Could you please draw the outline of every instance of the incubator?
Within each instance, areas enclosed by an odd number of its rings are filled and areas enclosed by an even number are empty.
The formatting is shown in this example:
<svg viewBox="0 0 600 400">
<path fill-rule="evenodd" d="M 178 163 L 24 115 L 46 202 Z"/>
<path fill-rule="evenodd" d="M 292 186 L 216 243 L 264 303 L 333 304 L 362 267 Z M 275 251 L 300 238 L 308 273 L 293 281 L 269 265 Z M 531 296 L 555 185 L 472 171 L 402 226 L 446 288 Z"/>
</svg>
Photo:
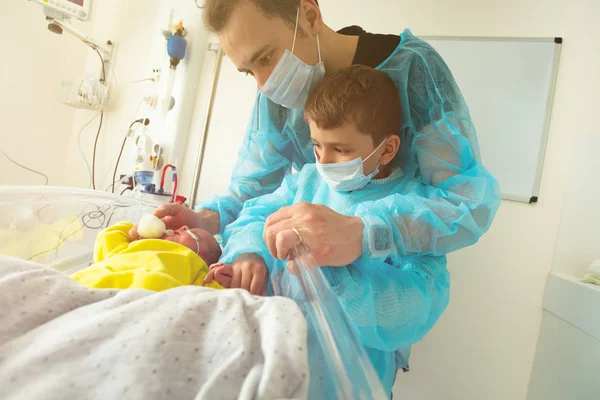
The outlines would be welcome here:
<svg viewBox="0 0 600 400">
<path fill-rule="evenodd" d="M 138 221 L 144 216 L 155 210 L 155 205 L 136 199 L 101 192 L 68 188 L 0 186 L 0 254 L 40 263 L 68 274 L 78 271 L 92 263 L 94 242 L 99 231 L 119 221 Z M 271 284 L 276 294 L 292 298 L 301 307 L 308 324 L 308 351 L 310 371 L 309 399 L 383 399 L 387 398 L 371 363 L 352 326 L 347 319 L 329 284 L 307 250 L 300 246 L 294 252 L 293 259 L 301 273 L 297 278 L 284 272 L 271 278 Z"/>
<path fill-rule="evenodd" d="M 92 261 L 95 238 L 99 231 L 119 221 L 137 221 L 145 214 L 151 213 L 157 206 L 135 199 L 96 191 L 67 188 L 0 186 L 0 254 L 40 263 L 65 272 L 70 273 L 89 265 Z"/>
</svg>

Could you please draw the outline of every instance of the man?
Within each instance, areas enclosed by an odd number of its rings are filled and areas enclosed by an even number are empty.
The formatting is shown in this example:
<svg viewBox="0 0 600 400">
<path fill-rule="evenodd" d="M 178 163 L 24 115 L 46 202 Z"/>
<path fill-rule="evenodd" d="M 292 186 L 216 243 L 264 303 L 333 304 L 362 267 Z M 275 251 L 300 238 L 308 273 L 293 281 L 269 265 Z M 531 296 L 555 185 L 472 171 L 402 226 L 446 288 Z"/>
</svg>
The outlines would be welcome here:
<svg viewBox="0 0 600 400">
<path fill-rule="evenodd" d="M 280 209 L 267 219 L 263 235 L 272 257 L 286 259 L 291 249 L 302 243 L 307 247 L 318 264 L 324 266 L 346 266 L 362 258 L 379 259 L 382 263 L 395 256 L 416 254 L 438 256 L 472 245 L 487 231 L 500 204 L 498 183 L 481 164 L 475 130 L 467 106 L 451 73 L 439 54 L 425 42 L 405 31 L 399 36 L 370 34 L 355 26 L 336 32 L 324 24 L 317 0 L 206 0 L 205 20 L 209 29 L 217 34 L 224 51 L 241 72 L 250 75 L 256 80 L 259 91 L 247 134 L 227 193 L 199 206 L 197 213 L 178 205 L 161 206 L 155 213 L 173 230 L 183 225 L 205 229 L 214 233 L 223 232 L 226 226 L 237 219 L 245 201 L 273 192 L 293 169 L 299 171 L 307 163 L 315 163 L 315 157 L 308 127 L 303 117 L 303 106 L 310 90 L 327 74 L 354 64 L 361 64 L 384 71 L 395 82 L 402 104 L 401 148 L 396 159 L 404 174 L 412 175 L 430 188 L 425 196 L 390 193 L 388 197 L 367 203 L 353 216 L 344 216 L 322 205 L 302 203 Z M 233 262 L 233 285 L 250 290 L 250 282 L 242 282 L 242 270 L 251 270 L 256 260 L 245 258 Z"/>
<path fill-rule="evenodd" d="M 197 213 L 178 205 L 161 206 L 156 213 L 173 230 L 185 225 L 218 233 L 236 219 L 245 201 L 274 191 L 292 168 L 300 170 L 304 164 L 315 162 L 309 131 L 303 116 L 303 104 L 310 90 L 326 74 L 354 64 L 362 64 L 385 71 L 396 83 L 402 102 L 402 145 L 397 162 L 406 174 L 413 174 L 425 184 L 437 189 L 428 197 L 391 195 L 372 204 L 368 211 L 355 216 L 343 216 L 319 205 L 299 204 L 279 211 L 270 217 L 263 235 L 273 256 L 286 257 L 291 248 L 303 241 L 320 265 L 340 266 L 349 264 L 361 257 L 379 257 L 383 260 L 393 254 L 444 254 L 474 244 L 489 227 L 500 203 L 498 183 L 481 164 L 475 130 L 471 122 L 468 108 L 449 70 L 437 52 L 407 31 L 398 36 L 370 34 L 355 26 L 336 32 L 324 24 L 317 0 L 206 0 L 205 18 L 208 28 L 217 34 L 224 51 L 241 72 L 253 76 L 259 88 L 252 118 L 228 192 L 198 207 Z M 292 235 L 298 236 L 296 242 L 289 240 Z"/>
</svg>

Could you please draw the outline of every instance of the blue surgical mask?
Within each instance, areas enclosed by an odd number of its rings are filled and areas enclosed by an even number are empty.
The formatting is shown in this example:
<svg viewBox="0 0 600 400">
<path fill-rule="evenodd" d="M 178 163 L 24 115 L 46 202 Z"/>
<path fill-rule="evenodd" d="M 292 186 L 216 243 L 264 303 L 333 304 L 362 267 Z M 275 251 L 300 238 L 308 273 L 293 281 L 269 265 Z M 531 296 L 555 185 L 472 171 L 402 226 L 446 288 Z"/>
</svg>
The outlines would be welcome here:
<svg viewBox="0 0 600 400">
<path fill-rule="evenodd" d="M 321 56 L 319 38 L 317 35 L 317 46 L 319 61 L 315 66 L 308 65 L 293 54 L 297 36 L 299 16 L 300 9 L 298 9 L 292 51 L 286 50 L 264 85 L 260 90 L 265 95 L 275 103 L 290 109 L 300 109 L 304 107 L 306 100 L 311 89 L 325 77 L 325 68 Z"/>
<path fill-rule="evenodd" d="M 371 174 L 367 175 L 364 174 L 364 162 L 370 158 L 373 154 L 383 146 L 384 141 L 367 157 L 364 160 L 360 157 L 351 161 L 327 164 L 322 164 L 317 159 L 316 167 L 321 177 L 333 190 L 341 192 L 347 192 L 360 189 L 367 185 L 379 171 L 379 164 Z"/>
</svg>

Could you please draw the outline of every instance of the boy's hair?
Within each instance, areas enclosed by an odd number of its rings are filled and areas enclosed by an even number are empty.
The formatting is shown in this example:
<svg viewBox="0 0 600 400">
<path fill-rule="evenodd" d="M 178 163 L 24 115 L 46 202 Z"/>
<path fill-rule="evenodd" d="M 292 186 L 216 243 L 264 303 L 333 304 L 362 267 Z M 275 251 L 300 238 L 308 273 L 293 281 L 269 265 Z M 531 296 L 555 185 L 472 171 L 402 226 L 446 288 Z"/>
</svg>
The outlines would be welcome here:
<svg viewBox="0 0 600 400">
<path fill-rule="evenodd" d="M 214 33 L 218 33 L 222 31 L 226 25 L 234 9 L 242 0 L 207 0 L 204 9 L 204 21 L 209 31 Z M 297 11 L 299 6 L 300 0 L 248 0 L 255 5 L 258 10 L 268 17 L 281 17 L 288 25 L 295 26 Z"/>
<path fill-rule="evenodd" d="M 392 79 L 383 72 L 362 65 L 354 65 L 335 72 L 327 76 L 312 90 L 307 99 L 304 111 L 306 120 L 314 122 L 319 129 L 335 129 L 347 122 L 354 123 L 361 133 L 370 135 L 376 144 L 386 137 L 392 134 L 399 134 L 401 126 L 401 105 L 398 91 Z"/>
</svg>

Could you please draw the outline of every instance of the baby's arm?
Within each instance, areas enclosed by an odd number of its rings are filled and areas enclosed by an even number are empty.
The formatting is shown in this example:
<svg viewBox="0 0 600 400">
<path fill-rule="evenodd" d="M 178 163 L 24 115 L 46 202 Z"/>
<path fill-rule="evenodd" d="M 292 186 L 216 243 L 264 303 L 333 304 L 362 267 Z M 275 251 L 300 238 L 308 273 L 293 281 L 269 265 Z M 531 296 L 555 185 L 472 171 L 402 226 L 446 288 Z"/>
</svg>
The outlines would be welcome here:
<svg viewBox="0 0 600 400">
<path fill-rule="evenodd" d="M 94 249 L 94 262 L 100 262 L 112 255 L 117 254 L 127 248 L 131 242 L 128 232 L 135 224 L 128 222 L 120 222 L 112 226 L 101 231 L 97 236 Z"/>
</svg>

